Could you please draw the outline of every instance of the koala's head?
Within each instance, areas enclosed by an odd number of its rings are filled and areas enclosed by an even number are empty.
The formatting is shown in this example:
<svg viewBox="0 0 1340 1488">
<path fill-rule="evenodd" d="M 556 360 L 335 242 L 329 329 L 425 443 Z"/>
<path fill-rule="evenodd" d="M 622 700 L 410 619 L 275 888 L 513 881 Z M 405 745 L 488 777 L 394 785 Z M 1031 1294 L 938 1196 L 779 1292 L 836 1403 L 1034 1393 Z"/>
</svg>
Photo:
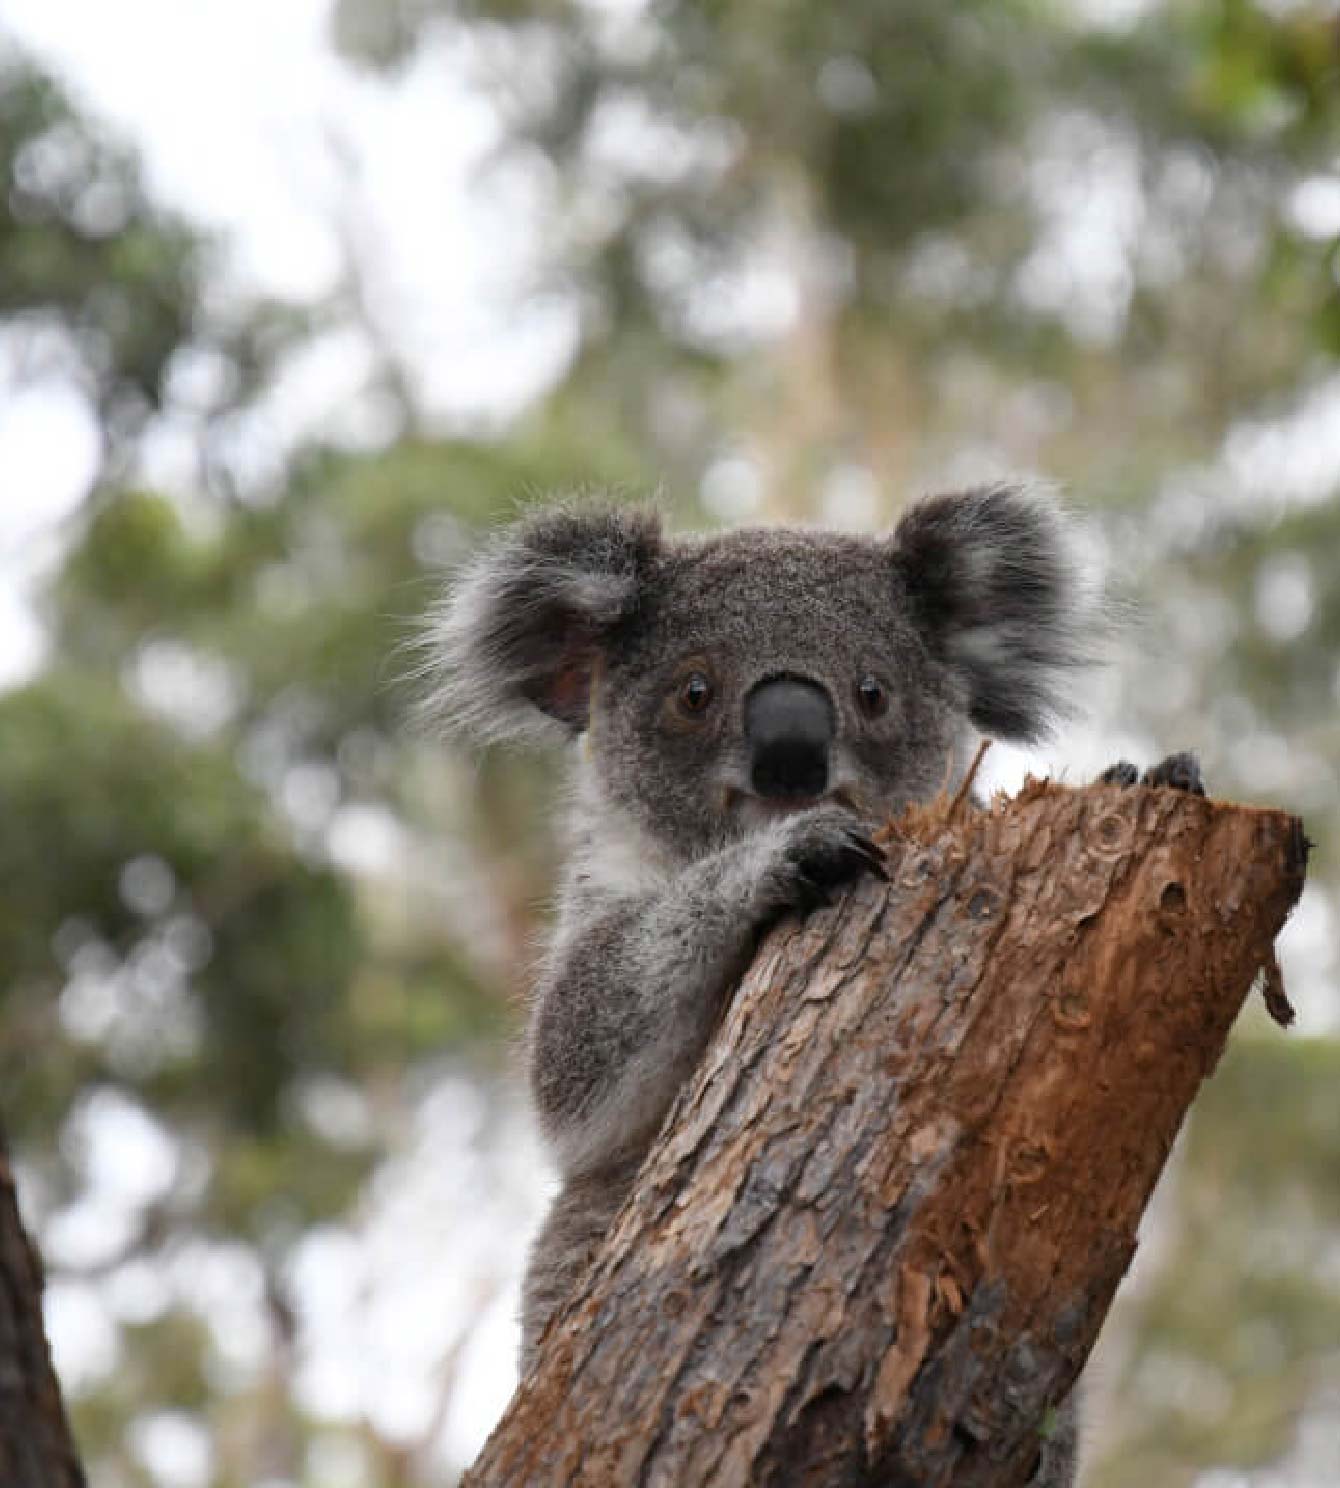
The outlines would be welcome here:
<svg viewBox="0 0 1340 1488">
<path fill-rule="evenodd" d="M 693 857 L 777 814 L 834 799 L 870 821 L 936 791 L 969 725 L 1006 740 L 1035 740 L 1064 707 L 1068 673 L 1089 658 L 1084 572 L 1065 521 L 1048 502 L 1015 487 L 999 486 L 927 500 L 910 509 L 889 537 L 865 538 L 807 529 L 754 529 L 668 539 L 653 510 L 575 505 L 544 508 L 509 530 L 468 568 L 447 598 L 435 637 L 446 677 L 439 702 L 447 716 L 492 738 L 548 729 L 584 739 L 591 776 L 601 794 L 677 855 Z"/>
</svg>

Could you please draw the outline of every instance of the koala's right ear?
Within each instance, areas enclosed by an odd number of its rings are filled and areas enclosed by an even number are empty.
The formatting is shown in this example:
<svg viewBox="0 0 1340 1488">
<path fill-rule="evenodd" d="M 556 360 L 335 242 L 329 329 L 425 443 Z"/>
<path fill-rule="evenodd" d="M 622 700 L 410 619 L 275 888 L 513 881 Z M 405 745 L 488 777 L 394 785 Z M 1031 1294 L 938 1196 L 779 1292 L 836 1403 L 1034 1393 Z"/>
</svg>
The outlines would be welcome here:
<svg viewBox="0 0 1340 1488">
<path fill-rule="evenodd" d="M 593 675 L 612 630 L 635 610 L 644 582 L 662 550 L 659 514 L 649 508 L 576 505 L 546 507 L 519 522 L 465 567 L 450 588 L 433 621 L 427 643 L 438 680 L 430 705 L 431 713 L 449 725 L 491 740 L 552 730 L 555 722 L 571 735 L 587 728 Z"/>
</svg>

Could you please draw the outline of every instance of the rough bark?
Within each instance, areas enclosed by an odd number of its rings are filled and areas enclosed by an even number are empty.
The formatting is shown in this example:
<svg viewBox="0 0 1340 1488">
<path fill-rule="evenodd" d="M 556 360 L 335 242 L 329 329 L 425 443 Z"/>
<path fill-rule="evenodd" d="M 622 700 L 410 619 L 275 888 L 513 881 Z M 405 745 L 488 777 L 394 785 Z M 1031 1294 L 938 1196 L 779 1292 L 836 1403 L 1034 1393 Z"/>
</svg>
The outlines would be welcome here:
<svg viewBox="0 0 1340 1488">
<path fill-rule="evenodd" d="M 83 1488 L 85 1480 L 70 1432 L 43 1329 L 41 1313 L 42 1270 L 36 1251 L 23 1228 L 3 1136 L 0 1132 L 0 1483 L 6 1488 Z"/>
<path fill-rule="evenodd" d="M 1192 1097 L 1219 1057 L 1231 1024 L 1302 886 L 1307 843 L 1295 818 L 1161 790 L 1029 785 L 1018 798 L 946 823 L 933 810 L 918 812 L 891 831 L 889 885 L 867 880 L 834 906 L 770 935 L 641 1171 L 634 1193 L 468 1478 L 468 1484 L 873 1484 L 1004 1488 L 1027 1481 L 1046 1416 L 1073 1383 L 1135 1249 L 1137 1224 Z"/>
</svg>

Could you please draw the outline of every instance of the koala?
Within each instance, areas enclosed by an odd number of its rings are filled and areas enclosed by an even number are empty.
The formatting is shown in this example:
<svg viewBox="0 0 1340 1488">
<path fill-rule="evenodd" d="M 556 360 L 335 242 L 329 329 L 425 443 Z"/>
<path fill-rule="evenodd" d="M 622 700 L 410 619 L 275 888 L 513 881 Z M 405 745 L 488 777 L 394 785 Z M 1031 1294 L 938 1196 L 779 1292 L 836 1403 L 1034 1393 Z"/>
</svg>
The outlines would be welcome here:
<svg viewBox="0 0 1340 1488">
<path fill-rule="evenodd" d="M 1066 702 L 1075 670 L 1093 660 L 1101 608 L 1072 527 L 1046 498 L 1004 483 L 926 500 L 910 508 L 890 535 L 872 538 L 784 526 L 669 538 L 653 509 L 583 503 L 542 508 L 506 532 L 461 573 L 432 628 L 443 677 L 438 703 L 449 718 L 487 739 L 545 734 L 573 745 L 567 857 L 551 942 L 538 972 L 528 1033 L 529 1074 L 537 1112 L 561 1173 L 561 1189 L 534 1246 L 524 1286 L 522 1367 L 530 1366 L 548 1320 L 578 1279 L 631 1188 L 638 1167 L 767 928 L 783 914 L 806 911 L 856 876 L 884 871 L 869 832 L 909 803 L 930 798 L 962 768 L 975 733 L 1024 742 L 1040 738 Z M 1035 1482 L 1070 1483 L 1075 1452 L 1072 1414 L 1063 1413 Z M 1125 763 L 1108 773 L 1129 784 Z"/>
</svg>

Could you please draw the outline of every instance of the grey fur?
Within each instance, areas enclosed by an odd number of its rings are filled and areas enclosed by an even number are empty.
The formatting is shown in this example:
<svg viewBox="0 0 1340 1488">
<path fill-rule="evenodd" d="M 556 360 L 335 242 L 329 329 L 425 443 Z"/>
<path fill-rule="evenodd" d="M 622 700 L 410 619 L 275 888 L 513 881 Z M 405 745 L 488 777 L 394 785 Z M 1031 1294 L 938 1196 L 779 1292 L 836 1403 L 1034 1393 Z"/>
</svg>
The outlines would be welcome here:
<svg viewBox="0 0 1340 1488">
<path fill-rule="evenodd" d="M 639 1164 L 766 928 L 784 912 L 807 909 L 832 887 L 876 866 L 865 832 L 906 804 L 933 795 L 964 757 L 973 725 L 1016 740 L 1038 738 L 1062 707 L 1066 676 L 1089 659 L 1098 613 L 1069 527 L 1052 503 L 1020 488 L 1003 485 L 927 501 L 911 509 L 890 537 L 873 539 L 783 527 L 668 539 L 649 510 L 589 505 L 548 507 L 505 533 L 465 571 L 436 618 L 434 635 L 444 671 L 437 708 L 449 721 L 490 739 L 558 729 L 576 742 L 569 850 L 555 932 L 537 981 L 529 1033 L 530 1078 L 541 1122 L 564 1183 L 532 1254 L 523 1301 L 523 1366 L 628 1193 Z M 752 688 L 781 675 L 820 685 L 833 709 L 827 787 L 819 801 L 763 800 L 752 787 L 743 705 Z M 692 714 L 676 698 L 689 671 L 711 682 L 710 704 Z M 858 704 L 857 684 L 877 678 L 887 708 L 873 717 Z M 1048 1461 L 1047 1488 L 1068 1482 L 1069 1465 Z"/>
</svg>

